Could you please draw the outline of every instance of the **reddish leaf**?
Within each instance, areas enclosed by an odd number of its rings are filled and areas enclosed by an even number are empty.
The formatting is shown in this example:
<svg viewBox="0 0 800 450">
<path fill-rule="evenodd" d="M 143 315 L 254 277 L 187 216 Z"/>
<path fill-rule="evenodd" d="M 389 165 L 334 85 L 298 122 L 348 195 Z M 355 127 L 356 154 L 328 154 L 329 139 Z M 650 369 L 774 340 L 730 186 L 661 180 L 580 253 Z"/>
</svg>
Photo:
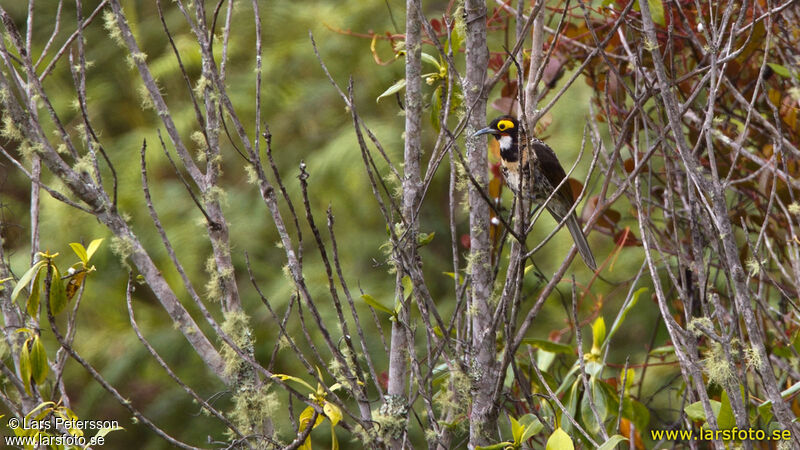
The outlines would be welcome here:
<svg viewBox="0 0 800 450">
<path fill-rule="evenodd" d="M 470 235 L 468 234 L 462 234 L 460 238 L 460 242 L 462 246 L 466 249 L 470 249 L 471 248 Z"/>
<path fill-rule="evenodd" d="M 632 246 L 641 246 L 641 241 L 638 240 L 628 226 L 625 229 L 620 231 L 616 234 L 614 239 L 616 244 L 623 247 Z"/>
<path fill-rule="evenodd" d="M 567 181 L 573 197 L 573 201 L 577 201 L 579 197 L 583 190 L 583 184 L 576 179 L 570 177 Z"/>
</svg>

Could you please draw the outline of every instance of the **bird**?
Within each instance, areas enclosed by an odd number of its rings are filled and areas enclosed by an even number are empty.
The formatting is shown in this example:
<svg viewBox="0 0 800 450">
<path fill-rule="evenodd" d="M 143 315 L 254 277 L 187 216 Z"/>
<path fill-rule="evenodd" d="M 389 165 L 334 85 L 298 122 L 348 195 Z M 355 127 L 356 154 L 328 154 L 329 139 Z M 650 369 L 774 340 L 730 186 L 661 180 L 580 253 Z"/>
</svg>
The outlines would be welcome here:
<svg viewBox="0 0 800 450">
<path fill-rule="evenodd" d="M 472 135 L 473 138 L 490 133 L 499 143 L 502 169 L 506 184 L 518 197 L 520 191 L 529 192 L 527 196 L 534 204 L 542 204 L 566 176 L 565 172 L 555 153 L 546 143 L 535 137 L 529 138 L 527 143 L 519 144 L 519 122 L 514 116 L 504 115 L 494 119 L 487 127 L 479 130 Z M 572 237 L 583 260 L 590 269 L 596 271 L 597 267 L 593 254 L 574 211 L 566 219 L 565 224 Z M 569 183 L 564 183 L 545 207 L 557 222 L 561 222 L 575 203 Z"/>
</svg>

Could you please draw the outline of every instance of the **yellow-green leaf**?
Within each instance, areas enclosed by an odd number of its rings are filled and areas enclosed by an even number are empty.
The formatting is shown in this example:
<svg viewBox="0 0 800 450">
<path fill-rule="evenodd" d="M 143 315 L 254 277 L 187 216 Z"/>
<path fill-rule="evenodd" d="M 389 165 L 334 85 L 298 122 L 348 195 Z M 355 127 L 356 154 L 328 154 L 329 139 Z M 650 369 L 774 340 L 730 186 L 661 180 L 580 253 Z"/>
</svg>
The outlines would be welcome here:
<svg viewBox="0 0 800 450">
<path fill-rule="evenodd" d="M 625 380 L 625 391 L 629 391 L 632 386 L 634 382 L 635 376 L 635 370 L 632 368 L 628 368 L 627 371 L 624 368 L 621 372 L 620 377 L 620 381 Z"/>
<path fill-rule="evenodd" d="M 24 385 L 26 392 L 30 395 L 31 393 L 30 388 L 31 370 L 31 366 L 30 355 L 28 347 L 28 340 L 23 345 L 19 357 L 19 367 L 20 377 Z"/>
<path fill-rule="evenodd" d="M 46 351 L 38 335 L 33 338 L 33 341 L 29 356 L 30 362 L 31 374 L 36 384 L 39 385 L 43 383 L 46 379 L 49 369 L 46 352 Z"/>
<path fill-rule="evenodd" d="M 513 417 L 509 415 L 509 418 L 511 426 L 511 432 L 514 443 L 520 443 L 520 439 L 524 430 L 518 421 Z"/>
<path fill-rule="evenodd" d="M 31 280 L 38 271 L 46 264 L 46 260 L 41 260 L 32 266 L 29 270 L 24 273 L 17 283 L 11 294 L 11 301 L 14 302 L 20 293 L 22 289 L 26 287 Z"/>
<path fill-rule="evenodd" d="M 487 446 L 475 446 L 476 450 L 506 450 L 504 449 L 514 448 L 514 442 L 505 441 Z"/>
<path fill-rule="evenodd" d="M 627 441 L 628 439 L 620 435 L 613 435 L 604 443 L 600 446 L 598 450 L 612 450 L 616 448 L 617 444 L 623 441 Z"/>
<path fill-rule="evenodd" d="M 282 374 L 273 374 L 272 377 L 277 378 L 283 381 L 293 381 L 297 383 L 301 384 L 309 389 L 312 393 L 316 391 L 307 382 L 300 378 L 288 375 Z"/>
<path fill-rule="evenodd" d="M 438 69 L 441 69 L 441 65 L 437 59 L 431 55 L 424 52 L 421 52 L 421 57 L 422 61 L 424 61 L 434 66 Z"/>
<path fill-rule="evenodd" d="M 330 402 L 326 401 L 323 406 L 323 410 L 325 414 L 331 422 L 333 426 L 337 425 L 343 416 L 340 408 L 336 405 Z"/>
<path fill-rule="evenodd" d="M 392 95 L 400 91 L 405 88 L 406 84 L 406 79 L 402 78 L 395 83 L 386 90 L 380 95 L 377 97 L 376 102 L 379 102 L 381 98 L 387 97 Z"/>
<path fill-rule="evenodd" d="M 38 317 L 39 308 L 40 302 L 40 284 L 39 286 L 41 270 L 37 272 L 32 285 L 31 286 L 31 293 L 28 299 L 26 307 L 29 316 L 34 317 Z"/>
<path fill-rule="evenodd" d="M 413 283 L 410 277 L 411 276 L 406 275 L 401 279 L 401 283 L 403 287 L 404 297 L 407 300 L 411 295 L 413 291 Z"/>
<path fill-rule="evenodd" d="M 777 74 L 782 77 L 787 78 L 791 78 L 791 74 L 789 70 L 784 66 L 779 64 L 773 63 L 767 63 L 770 68 Z"/>
<path fill-rule="evenodd" d="M 523 343 L 542 350 L 553 353 L 574 354 L 575 350 L 570 346 L 565 344 L 553 342 L 549 340 L 544 339 L 528 338 L 524 338 L 522 342 Z"/>
<path fill-rule="evenodd" d="M 368 305 L 377 310 L 393 315 L 395 311 L 383 305 L 373 297 L 368 294 L 363 294 L 361 297 Z"/>
<path fill-rule="evenodd" d="M 598 317 L 592 325 L 592 333 L 593 337 L 592 352 L 594 354 L 599 354 L 601 346 L 605 338 L 606 332 L 606 328 L 605 323 L 603 317 Z"/>
<path fill-rule="evenodd" d="M 81 243 L 70 243 L 69 245 L 81 261 L 85 264 L 88 262 L 88 258 L 87 251 Z"/>
<path fill-rule="evenodd" d="M 559 427 L 553 433 L 548 439 L 546 446 L 546 450 L 574 450 L 574 445 L 570 437 L 564 430 Z"/>
<path fill-rule="evenodd" d="M 53 274 L 51 282 L 49 303 L 50 301 L 50 307 L 53 315 L 56 315 L 62 311 L 67 305 L 67 297 L 64 283 L 60 278 L 60 274 L 56 266 L 53 264 Z"/>
<path fill-rule="evenodd" d="M 98 238 L 100 239 L 96 239 L 91 242 L 86 250 L 87 256 L 87 263 L 92 257 L 103 241 L 104 239 L 102 238 Z"/>
<path fill-rule="evenodd" d="M 665 16 L 665 12 L 663 4 L 661 0 L 648 0 L 648 3 L 652 18 L 653 22 L 663 27 L 667 26 L 666 25 Z"/>
<path fill-rule="evenodd" d="M 310 406 L 307 406 L 300 415 L 299 420 L 299 424 L 300 432 L 304 431 L 307 425 L 313 417 L 314 413 L 314 408 Z M 316 420 L 312 427 L 312 429 L 317 427 L 324 419 L 324 416 L 318 415 Z"/>
</svg>

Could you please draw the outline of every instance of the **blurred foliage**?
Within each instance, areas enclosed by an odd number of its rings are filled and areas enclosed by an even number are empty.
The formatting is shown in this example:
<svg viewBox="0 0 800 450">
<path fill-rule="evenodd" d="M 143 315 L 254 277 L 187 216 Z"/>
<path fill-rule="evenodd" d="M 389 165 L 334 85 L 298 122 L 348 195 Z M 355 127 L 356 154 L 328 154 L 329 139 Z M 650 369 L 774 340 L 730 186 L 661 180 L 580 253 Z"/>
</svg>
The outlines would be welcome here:
<svg viewBox="0 0 800 450">
<path fill-rule="evenodd" d="M 352 75 L 360 114 L 395 159 L 402 155 L 403 113 L 391 92 L 377 104 L 375 100 L 403 77 L 402 57 L 394 60 L 396 36 L 390 16 L 403 17 L 402 2 L 261 2 L 264 38 L 262 120 L 269 126 L 276 163 L 293 199 L 299 199 L 298 166 L 304 160 L 310 174 L 310 197 L 316 212 L 332 208 L 346 281 L 382 305 L 393 305 L 394 282 L 382 247 L 388 236 L 367 182 L 349 115 L 314 58 L 307 32 L 312 31 L 331 73 L 341 85 Z M 89 62 L 89 113 L 120 178 L 119 204 L 177 293 L 186 296 L 177 273 L 171 267 L 146 210 L 140 183 L 139 150 L 145 141 L 155 206 L 191 279 L 207 279 L 206 261 L 211 254 L 200 215 L 159 147 L 159 119 L 143 100 L 141 81 L 134 68 L 120 60 L 121 51 L 98 19 L 84 31 Z M 91 259 L 101 272 L 90 277 L 78 323 L 77 349 L 146 415 L 180 440 L 197 443 L 222 433 L 222 425 L 206 416 L 153 362 L 130 328 L 123 298 L 128 268 L 105 246 Z M 648 368 L 647 384 L 638 384 L 636 398 L 616 395 L 618 386 L 640 381 L 640 370 L 622 371 L 627 355 L 633 363 L 645 360 L 649 343 L 665 343 L 660 317 L 643 282 L 634 302 L 622 308 L 627 288 L 594 281 L 579 312 L 593 328 L 582 344 L 590 365 L 608 350 L 608 365 L 621 373 L 595 373 L 593 384 L 608 416 L 622 410 L 621 429 L 642 429 L 671 421 L 678 412 L 679 371 L 666 354 L 652 354 L 666 363 Z M 229 218 L 237 273 L 246 274 L 244 252 L 248 252 L 256 279 L 274 307 L 286 307 L 294 289 L 282 272 L 286 256 L 275 248 L 279 239 L 265 210 L 253 206 L 261 202 L 232 143 L 224 139 L 225 214 Z M 556 344 L 563 336 L 572 337 L 568 315 L 571 285 L 565 279 L 543 310 L 527 344 L 536 351 L 547 382 L 563 394 L 562 401 L 579 414 L 584 425 L 597 425 L 575 373 L 578 363 L 574 348 Z M 187 143 L 198 128 L 187 88 L 163 32 L 154 3 L 129 0 L 122 3 L 178 127 Z M 134 304 L 142 331 L 179 376 L 223 411 L 231 410 L 230 395 L 222 384 L 197 367 L 204 367 L 145 286 L 136 291 Z M 557 150 L 565 166 L 579 155 L 586 117 L 593 94 L 610 91 L 624 105 L 624 91 L 612 88 L 599 65 L 586 70 L 587 82 L 572 86 L 543 120 L 538 134 Z M 452 271 L 448 222 L 447 171 L 441 168 L 421 212 L 422 231 L 435 237 L 421 250 L 429 288 L 443 315 L 451 311 L 452 279 L 443 273 Z M 166 448 L 166 444 L 138 424 L 78 366 L 70 366 L 65 376 L 75 412 L 82 418 L 119 419 L 125 430 L 108 435 L 109 448 Z M 255 73 L 254 26 L 249 6 L 237 1 L 228 51 L 227 87 L 239 114 L 253 130 Z M 604 216 L 590 240 L 596 255 L 610 256 L 606 278 L 626 280 L 641 266 L 644 257 L 635 235 L 636 219 L 623 201 Z M 28 200 L 29 182 L 5 162 L 0 167 L 3 245 L 18 276 L 30 267 Z M 90 242 L 109 233 L 93 218 L 42 195 L 41 250 L 71 254 L 67 242 Z M 257 360 L 268 361 L 277 343 L 277 327 L 244 276 L 238 280 L 255 335 Z M 63 59 L 45 81 L 56 109 L 70 125 L 80 121 L 70 74 Z M 165 5 L 166 18 L 192 82 L 199 78 L 201 57 L 179 10 Z M 572 242 L 565 229 L 534 257 L 538 271 L 551 274 Z M 522 410 L 503 424 L 514 448 L 540 430 L 531 416 Z M 324 299 L 328 288 L 321 261 L 308 257 L 304 269 L 312 293 Z M 46 43 L 55 12 L 50 3 L 36 3 L 34 42 Z M 303 368 L 280 352 L 273 372 L 302 378 Z M 513 69 L 501 89 L 490 97 L 498 111 L 515 90 Z M 65 3 L 59 42 L 75 27 L 74 5 Z M 546 236 L 555 223 L 546 214 L 529 238 L 534 243 Z M 3 5 L 22 28 L 26 11 L 23 1 Z M 525 298 L 534 297 L 540 285 L 533 270 L 526 277 Z M 425 90 L 434 110 L 441 87 L 435 78 Z M 588 167 L 589 147 L 571 177 L 582 180 Z M 46 333 L 30 347 L 44 346 L 49 354 L 58 344 Z M 569 22 L 567 36 L 588 40 L 586 29 Z M 382 355 L 381 338 L 367 340 L 373 355 Z M 617 329 L 614 319 L 620 309 L 637 320 L 627 320 Z M 579 260 L 572 268 L 581 282 L 589 273 Z M 501 33 L 493 33 L 490 47 L 495 51 L 505 43 Z M 470 231 L 462 210 L 456 239 Z M 427 4 L 433 18 L 446 7 L 446 2 Z M 323 446 L 331 442 L 326 430 L 311 436 Z M 290 430 L 289 417 L 276 417 L 278 430 Z M 756 135 L 756 148 L 768 158 L 769 146 Z M 426 145 L 431 147 L 436 131 L 432 125 L 425 130 Z M 322 308 L 325 320 L 335 324 L 334 308 Z M 507 19 L 497 13 L 489 26 L 502 26 Z M 787 114 L 786 125 L 796 132 L 796 117 Z M 502 203 L 510 206 L 512 194 L 503 188 Z M 311 420 L 300 404 L 294 417 Z M 414 442 L 422 442 L 422 431 L 412 426 Z M 505 54 L 498 50 L 491 55 L 494 66 Z M 735 135 L 736 123 L 731 121 L 724 132 Z M 298 321 L 294 318 L 289 329 L 300 334 Z M 351 436 L 341 433 L 338 439 L 344 447 Z M 84 16 L 99 2 L 84 4 Z M 591 193 L 600 181 L 594 178 L 587 187 Z M 576 68 L 573 63 L 564 68 L 568 77 Z M 386 36 L 366 30 L 390 30 Z M 559 430 L 570 431 L 571 424 L 564 422 Z M 378 367 L 387 367 L 385 359 L 377 358 Z M 772 102 L 781 107 L 780 91 Z M 780 77 L 783 65 L 771 68 Z M 776 223 L 770 229 L 777 233 L 782 224 Z M 578 54 L 558 56 L 580 60 Z M 432 45 L 423 50 L 436 56 Z M 359 306 L 368 315 L 367 302 Z"/>
</svg>

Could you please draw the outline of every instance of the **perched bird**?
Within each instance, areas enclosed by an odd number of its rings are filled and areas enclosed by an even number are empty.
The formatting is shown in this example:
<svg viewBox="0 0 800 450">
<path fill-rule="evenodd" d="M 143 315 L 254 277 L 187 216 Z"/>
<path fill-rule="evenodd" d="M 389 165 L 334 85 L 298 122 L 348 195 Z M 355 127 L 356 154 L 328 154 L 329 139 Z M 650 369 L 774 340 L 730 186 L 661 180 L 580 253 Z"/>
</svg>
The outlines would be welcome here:
<svg viewBox="0 0 800 450">
<path fill-rule="evenodd" d="M 518 195 L 520 190 L 528 193 L 526 197 L 536 204 L 542 204 L 566 176 L 565 172 L 552 149 L 542 141 L 536 138 L 529 138 L 527 143 L 519 144 L 519 121 L 511 116 L 505 115 L 494 119 L 489 126 L 476 132 L 472 137 L 490 134 L 499 142 L 503 173 L 506 183 L 513 192 Z M 574 211 L 566 219 L 565 224 L 571 235 L 581 256 L 588 267 L 594 270 L 598 268 L 588 243 Z M 547 210 L 560 223 L 575 202 L 569 183 L 564 183 L 546 205 Z"/>
</svg>

